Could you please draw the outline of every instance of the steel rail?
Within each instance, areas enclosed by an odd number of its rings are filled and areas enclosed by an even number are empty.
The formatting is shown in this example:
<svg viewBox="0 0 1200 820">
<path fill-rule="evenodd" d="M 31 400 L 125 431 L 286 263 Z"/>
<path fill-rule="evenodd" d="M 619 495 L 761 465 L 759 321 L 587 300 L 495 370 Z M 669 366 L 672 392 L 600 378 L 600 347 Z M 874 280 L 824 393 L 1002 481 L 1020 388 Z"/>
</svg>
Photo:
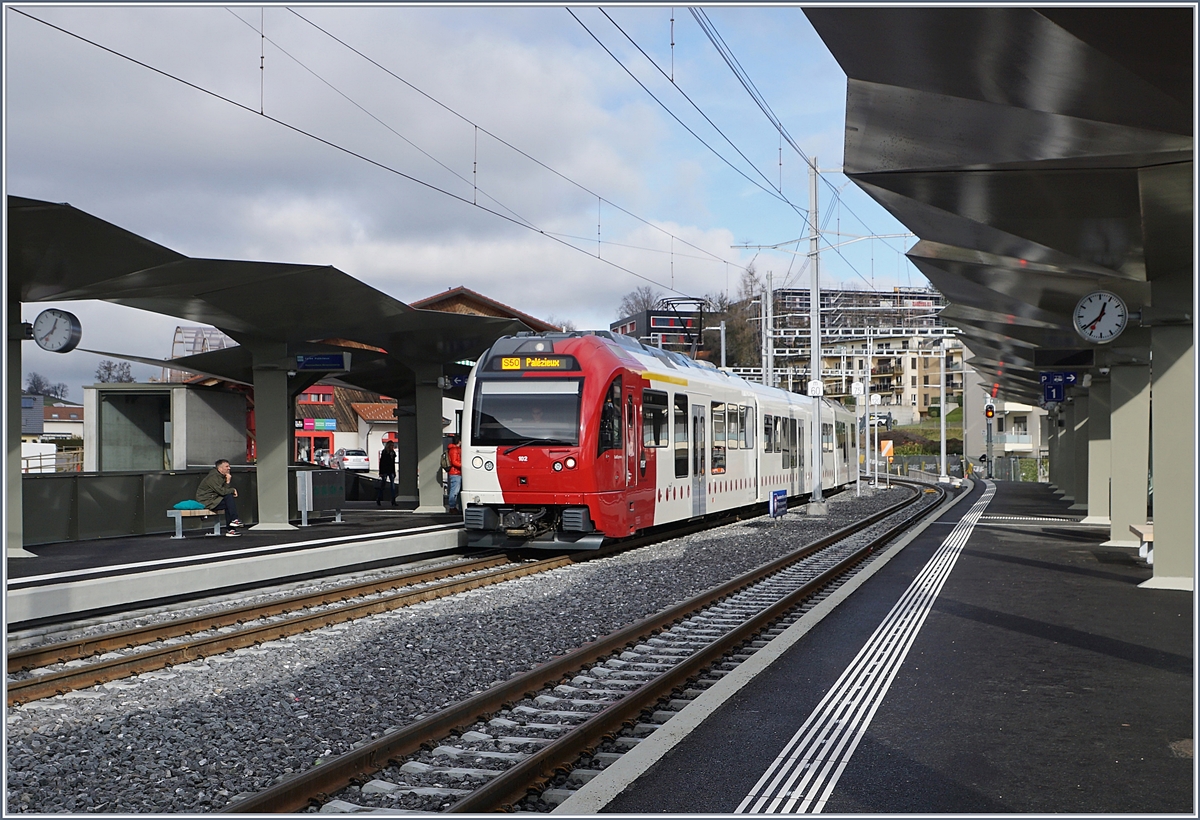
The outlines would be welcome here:
<svg viewBox="0 0 1200 820">
<path fill-rule="evenodd" d="M 239 606 L 214 613 L 135 628 L 13 651 L 7 655 L 7 667 L 10 672 L 16 668 L 24 671 L 63 662 L 91 657 L 110 651 L 138 646 L 307 608 L 324 605 L 407 586 L 434 581 L 509 563 L 510 559 L 503 556 L 493 556 L 426 570 L 415 571 L 314 593 L 304 593 L 279 598 L 267 603 Z"/>
<path fill-rule="evenodd" d="M 184 663 L 273 640 L 494 584 L 551 570 L 574 563 L 593 560 L 719 524 L 736 513 L 716 521 L 697 522 L 631 539 L 622 540 L 596 550 L 582 551 L 450 581 L 320 612 L 296 616 L 264 625 L 244 628 L 235 633 L 204 637 L 182 644 L 173 645 L 7 683 L 6 702 L 12 706 Z M 274 605 L 239 607 L 233 623 L 268 617 L 275 612 L 263 614 L 261 609 L 274 610 Z M 335 602 L 348 596 L 331 591 Z M 180 621 L 180 634 L 189 634 L 189 629 Z M 501 563 L 512 563 L 505 559 L 481 559 Z M 444 574 L 461 577 L 463 571 Z M 130 632 L 145 632 L 153 627 Z"/>
<path fill-rule="evenodd" d="M 11 706 L 156 670 L 233 650 L 283 638 L 485 586 L 542 572 L 572 563 L 568 556 L 501 569 L 463 579 L 446 581 L 439 584 L 320 612 L 298 615 L 268 624 L 247 627 L 230 634 L 219 634 L 180 644 L 153 649 L 133 655 L 11 682 L 7 686 L 7 703 Z"/>
<path fill-rule="evenodd" d="M 432 741 L 474 724 L 479 718 L 495 712 L 595 662 L 670 626 L 695 612 L 841 540 L 920 500 L 920 492 L 913 496 L 764 565 L 743 574 L 715 588 L 540 665 L 522 675 L 497 684 L 480 693 L 346 753 L 326 760 L 320 765 L 297 774 L 262 791 L 232 802 L 218 811 L 228 813 L 295 813 L 315 803 L 319 804 L 352 783 L 364 782 L 371 774 L 388 766 L 391 761 L 414 753 Z"/>
<path fill-rule="evenodd" d="M 478 813 L 513 810 L 518 802 L 533 793 L 538 793 L 546 783 L 580 757 L 636 719 L 638 715 L 758 634 L 807 598 L 863 561 L 870 553 L 902 532 L 926 512 L 926 508 L 920 508 L 866 544 L 730 631 L 623 698 L 605 707 L 578 727 L 542 748 L 453 804 L 447 811 L 455 813 Z M 946 497 L 941 489 L 939 503 Z M 908 503 L 915 503 L 919 495 Z"/>
</svg>

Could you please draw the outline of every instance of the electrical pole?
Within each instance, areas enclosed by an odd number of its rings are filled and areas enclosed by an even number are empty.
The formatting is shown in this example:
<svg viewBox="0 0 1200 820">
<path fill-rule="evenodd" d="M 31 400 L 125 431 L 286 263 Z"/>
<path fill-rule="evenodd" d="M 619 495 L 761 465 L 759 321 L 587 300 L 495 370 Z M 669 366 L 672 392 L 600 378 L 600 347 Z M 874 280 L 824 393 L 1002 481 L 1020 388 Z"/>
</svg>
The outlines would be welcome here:
<svg viewBox="0 0 1200 820">
<path fill-rule="evenodd" d="M 775 387 L 774 368 L 774 335 L 773 274 L 769 270 L 766 276 L 766 291 L 764 295 L 765 315 L 764 331 L 765 335 L 764 383 L 770 387 Z"/>
<path fill-rule="evenodd" d="M 818 183 L 818 171 L 817 158 L 813 156 L 809 170 L 810 220 L 810 236 L 809 251 L 811 260 L 810 311 L 810 324 L 811 338 L 810 343 L 811 379 L 808 395 L 813 398 L 813 411 L 814 421 L 812 443 L 814 483 L 807 511 L 809 515 L 826 515 L 826 507 L 822 493 L 823 451 L 823 429 L 821 421 L 821 404 L 823 400 L 823 384 L 821 377 L 819 261 Z"/>
<path fill-rule="evenodd" d="M 939 341 L 940 363 L 940 437 L 941 441 L 940 452 L 940 466 L 939 483 L 949 483 L 947 464 L 946 425 L 946 352 L 945 337 Z"/>
</svg>

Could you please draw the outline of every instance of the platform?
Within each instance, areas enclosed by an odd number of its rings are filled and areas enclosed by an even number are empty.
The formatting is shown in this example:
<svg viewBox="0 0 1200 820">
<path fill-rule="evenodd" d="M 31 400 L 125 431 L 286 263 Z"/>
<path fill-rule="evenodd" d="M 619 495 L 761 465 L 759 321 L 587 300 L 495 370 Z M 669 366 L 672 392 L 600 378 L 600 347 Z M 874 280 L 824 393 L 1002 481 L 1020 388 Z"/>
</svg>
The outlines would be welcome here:
<svg viewBox="0 0 1200 820">
<path fill-rule="evenodd" d="M 837 605 L 819 609 L 718 684 L 562 806 L 559 813 L 698 814 L 759 813 L 1153 813 L 1194 812 L 1193 722 L 1193 600 L 1190 592 L 1138 588 L 1152 574 L 1133 550 L 1101 547 L 1108 530 L 1085 525 L 1041 483 L 998 483 L 984 506 L 985 483 L 976 486 Z"/>
<path fill-rule="evenodd" d="M 285 531 L 242 529 L 240 537 L 211 536 L 211 525 L 197 524 L 184 539 L 173 539 L 170 533 L 77 541 L 25 547 L 35 557 L 7 558 L 6 622 L 9 629 L 64 617 L 98 614 L 135 603 L 162 602 L 324 574 L 343 568 L 364 568 L 383 565 L 405 556 L 456 549 L 462 544 L 462 519 L 456 514 L 418 514 L 402 508 L 377 508 L 373 501 L 348 502 L 340 524 L 330 518 L 310 519 L 310 526 Z"/>
</svg>

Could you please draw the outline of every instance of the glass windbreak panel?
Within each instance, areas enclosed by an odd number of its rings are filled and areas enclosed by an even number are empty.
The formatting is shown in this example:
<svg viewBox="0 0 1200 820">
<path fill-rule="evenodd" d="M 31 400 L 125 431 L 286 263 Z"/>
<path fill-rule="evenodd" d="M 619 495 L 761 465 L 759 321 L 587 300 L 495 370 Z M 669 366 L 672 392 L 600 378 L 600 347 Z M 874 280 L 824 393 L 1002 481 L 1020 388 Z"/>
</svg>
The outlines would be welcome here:
<svg viewBox="0 0 1200 820">
<path fill-rule="evenodd" d="M 748 407 L 742 406 L 740 410 L 742 437 L 742 447 L 750 449 L 755 448 L 754 432 L 755 428 L 754 411 L 754 407 Z"/>
<path fill-rule="evenodd" d="M 579 415 L 582 380 L 530 379 L 497 381 L 479 380 L 475 399 L 471 442 L 478 446 L 501 446 L 533 441 L 576 446 L 579 442 Z"/>
<path fill-rule="evenodd" d="M 792 443 L 788 436 L 788 418 L 777 418 L 776 432 L 776 448 L 782 451 L 782 466 L 784 470 L 791 469 L 793 465 L 792 456 Z"/>
<path fill-rule="evenodd" d="M 773 429 L 774 441 L 773 452 L 783 452 L 783 440 L 786 430 L 786 424 L 781 424 L 781 417 L 773 417 Z"/>
<path fill-rule="evenodd" d="M 727 423 L 727 447 L 730 449 L 738 449 L 741 445 L 741 439 L 742 419 L 737 405 L 728 404 Z"/>
<path fill-rule="evenodd" d="M 601 411 L 599 434 L 598 455 L 613 449 L 619 450 L 623 448 L 621 429 L 621 380 L 618 376 L 610 385 L 606 393 Z"/>
<path fill-rule="evenodd" d="M 668 407 L 668 397 L 665 392 L 644 390 L 643 395 L 642 413 L 643 417 L 643 445 L 648 448 L 660 448 L 669 446 Z"/>
<path fill-rule="evenodd" d="M 684 478 L 688 476 L 688 427 L 689 421 L 688 400 L 686 395 L 679 394 L 674 397 L 674 429 L 675 451 L 675 478 Z"/>
<path fill-rule="evenodd" d="M 712 426 L 711 439 L 711 474 L 724 474 L 726 466 L 726 442 L 725 438 L 726 408 L 725 403 L 711 403 Z"/>
</svg>

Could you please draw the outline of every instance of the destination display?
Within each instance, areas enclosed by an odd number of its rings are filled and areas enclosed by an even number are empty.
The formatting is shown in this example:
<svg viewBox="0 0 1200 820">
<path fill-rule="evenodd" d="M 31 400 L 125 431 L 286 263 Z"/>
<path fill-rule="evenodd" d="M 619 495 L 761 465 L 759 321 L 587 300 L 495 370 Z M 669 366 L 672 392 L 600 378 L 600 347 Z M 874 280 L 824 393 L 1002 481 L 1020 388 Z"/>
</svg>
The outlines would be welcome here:
<svg viewBox="0 0 1200 820">
<path fill-rule="evenodd" d="M 578 363 L 574 357 L 569 355 L 516 355 L 494 357 L 489 364 L 489 370 L 504 372 L 537 371 L 577 371 L 579 367 Z"/>
</svg>

